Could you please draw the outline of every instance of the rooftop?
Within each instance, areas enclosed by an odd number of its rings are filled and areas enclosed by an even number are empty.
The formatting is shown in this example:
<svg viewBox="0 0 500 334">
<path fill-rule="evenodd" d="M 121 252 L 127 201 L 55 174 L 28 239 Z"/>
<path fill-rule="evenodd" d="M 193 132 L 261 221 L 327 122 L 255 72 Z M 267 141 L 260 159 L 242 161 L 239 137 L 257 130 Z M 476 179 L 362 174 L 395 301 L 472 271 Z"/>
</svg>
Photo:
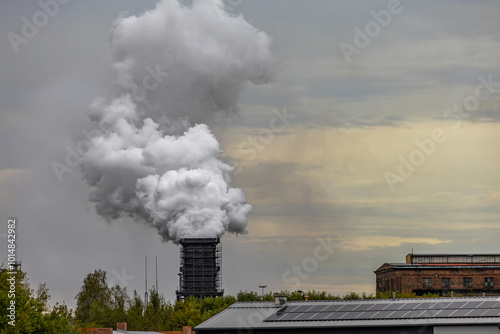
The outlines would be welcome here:
<svg viewBox="0 0 500 334">
<path fill-rule="evenodd" d="M 433 298 L 362 300 L 302 301 L 288 301 L 284 307 L 276 307 L 274 302 L 237 302 L 225 310 L 197 326 L 194 330 L 219 330 L 241 328 L 265 329 L 270 328 L 320 328 L 414 326 L 435 325 L 484 325 L 500 323 L 500 297 L 466 297 L 462 298 Z"/>
<path fill-rule="evenodd" d="M 453 269 L 476 269 L 479 267 L 483 269 L 500 269 L 500 263 L 438 263 L 385 263 L 376 270 L 375 273 L 395 269 L 440 269 L 444 268 Z"/>
<path fill-rule="evenodd" d="M 420 253 L 412 253 L 407 255 L 420 256 L 467 256 L 471 257 L 476 256 L 500 256 L 500 253 L 478 253 L 476 254 L 466 253 Z"/>
</svg>

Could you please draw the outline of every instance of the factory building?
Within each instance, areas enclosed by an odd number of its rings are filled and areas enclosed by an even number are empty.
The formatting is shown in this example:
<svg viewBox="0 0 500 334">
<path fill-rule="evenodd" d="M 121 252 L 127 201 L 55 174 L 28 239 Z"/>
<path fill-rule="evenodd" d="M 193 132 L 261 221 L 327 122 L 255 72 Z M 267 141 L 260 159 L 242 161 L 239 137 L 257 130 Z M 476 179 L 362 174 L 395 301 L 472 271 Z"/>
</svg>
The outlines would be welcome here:
<svg viewBox="0 0 500 334">
<path fill-rule="evenodd" d="M 453 298 L 436 298 L 357 300 L 304 301 L 274 302 L 238 302 L 194 328 L 198 334 L 222 333 L 229 334 L 246 333 L 259 334 L 282 333 L 292 334 L 299 333 L 377 334 L 500 334 L 500 297 L 475 297 Z"/>
<path fill-rule="evenodd" d="M 197 297 L 201 299 L 205 297 L 215 297 L 223 295 L 221 279 L 221 262 L 222 258 L 220 240 L 219 238 L 186 238 L 180 240 L 180 261 L 179 288 L 176 292 L 177 300 L 181 300 L 187 297 Z"/>
<path fill-rule="evenodd" d="M 479 254 L 475 255 L 451 254 L 407 254 L 405 263 L 385 263 L 376 270 L 376 291 L 381 292 L 398 292 L 415 293 L 419 296 L 429 293 L 438 293 L 442 295 L 451 295 L 451 292 L 462 295 L 500 295 L 500 254 Z"/>
</svg>

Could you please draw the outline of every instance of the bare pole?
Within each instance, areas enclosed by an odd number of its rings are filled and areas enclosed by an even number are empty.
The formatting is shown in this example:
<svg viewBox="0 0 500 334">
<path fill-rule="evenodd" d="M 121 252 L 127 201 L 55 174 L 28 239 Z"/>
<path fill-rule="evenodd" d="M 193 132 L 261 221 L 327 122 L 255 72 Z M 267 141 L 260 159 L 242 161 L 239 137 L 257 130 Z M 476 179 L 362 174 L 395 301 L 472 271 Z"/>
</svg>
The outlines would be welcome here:
<svg viewBox="0 0 500 334">
<path fill-rule="evenodd" d="M 259 288 L 263 289 L 262 290 L 262 294 L 261 297 L 263 301 L 264 295 L 264 289 L 268 286 L 266 285 L 259 285 Z"/>
<path fill-rule="evenodd" d="M 156 268 L 156 291 L 158 294 L 158 278 L 157 263 L 157 256 L 155 256 Z"/>
<path fill-rule="evenodd" d="M 148 300 L 147 283 L 147 254 L 145 257 L 145 302 L 144 304 L 146 305 Z"/>
</svg>

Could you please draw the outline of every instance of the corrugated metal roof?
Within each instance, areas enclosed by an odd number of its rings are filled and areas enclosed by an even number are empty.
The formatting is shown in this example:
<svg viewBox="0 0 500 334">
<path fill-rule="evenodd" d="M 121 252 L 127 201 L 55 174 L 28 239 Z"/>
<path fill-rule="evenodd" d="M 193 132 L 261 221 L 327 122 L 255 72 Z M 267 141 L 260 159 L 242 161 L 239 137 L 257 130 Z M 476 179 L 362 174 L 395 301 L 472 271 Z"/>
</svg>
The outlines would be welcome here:
<svg viewBox="0 0 500 334">
<path fill-rule="evenodd" d="M 230 306 L 232 308 L 266 308 L 270 307 L 271 304 L 274 309 L 274 302 L 272 301 L 261 301 L 263 302 L 257 301 L 249 301 L 247 302 L 237 302 Z"/>
<path fill-rule="evenodd" d="M 286 308 L 280 307 L 275 307 L 274 302 L 237 302 L 222 312 L 199 325 L 194 329 L 223 329 L 252 328 L 256 329 L 269 328 L 279 328 L 354 327 L 406 326 L 441 325 L 484 325 L 500 323 L 500 297 L 465 297 L 463 298 L 434 298 L 363 300 L 346 301 L 342 300 L 330 301 L 291 301 L 286 304 Z M 366 316 L 373 314 L 375 318 L 382 312 L 386 312 L 387 319 L 380 318 L 371 319 Z M 340 315 L 344 318 L 324 320 L 332 316 Z M 318 314 L 324 319 L 316 320 L 309 319 Z M 288 315 L 291 320 L 278 320 Z M 381 311 L 368 311 L 373 308 Z M 305 320 L 298 321 L 294 319 L 301 318 Z M 330 309 L 337 309 L 337 311 L 327 311 Z M 353 319 L 358 316 L 364 319 Z M 395 312 L 401 316 L 394 316 Z M 489 316 L 480 316 L 485 313 Z M 389 308 L 390 311 L 382 311 Z M 472 316 L 466 314 L 477 314 Z"/>
<path fill-rule="evenodd" d="M 263 320 L 272 315 L 279 309 L 266 307 L 258 308 L 244 308 L 236 307 L 234 308 L 230 307 L 225 310 L 195 327 L 200 329 L 217 328 L 253 328 L 262 327 Z"/>
</svg>

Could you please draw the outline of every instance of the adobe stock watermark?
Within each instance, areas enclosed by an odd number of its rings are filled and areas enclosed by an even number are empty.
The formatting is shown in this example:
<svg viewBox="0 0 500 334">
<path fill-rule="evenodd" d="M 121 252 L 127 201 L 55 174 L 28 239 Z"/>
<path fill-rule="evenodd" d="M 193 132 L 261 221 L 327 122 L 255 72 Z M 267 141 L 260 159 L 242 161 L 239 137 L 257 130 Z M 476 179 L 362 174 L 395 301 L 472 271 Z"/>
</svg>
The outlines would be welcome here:
<svg viewBox="0 0 500 334">
<path fill-rule="evenodd" d="M 114 276 L 108 280 L 108 287 L 111 288 L 118 284 L 125 288 L 128 287 L 129 283 L 135 279 L 135 276 L 129 275 L 126 274 L 125 269 L 123 266 L 121 269 L 121 273 L 120 273 L 114 269 L 111 270 L 111 274 Z"/>
<path fill-rule="evenodd" d="M 282 275 L 282 282 L 286 284 L 293 284 L 291 290 L 294 291 L 300 288 L 302 281 L 306 280 L 319 268 L 319 264 L 327 260 L 335 251 L 340 245 L 339 243 L 334 241 L 329 235 L 325 238 L 318 237 L 317 240 L 318 244 L 313 251 L 313 256 L 304 257 L 300 264 L 293 264 L 290 269 L 285 271 Z"/>
<path fill-rule="evenodd" d="M 467 96 L 462 103 L 456 103 L 450 108 L 443 113 L 443 120 L 455 122 L 451 129 L 459 129 L 463 119 L 471 118 L 471 112 L 474 112 L 478 110 L 481 101 L 489 100 L 496 91 L 495 87 L 500 88 L 500 82 L 493 81 L 493 75 L 491 74 L 485 77 L 481 75 L 477 77 L 479 84 L 474 88 L 474 93 Z"/>
<path fill-rule="evenodd" d="M 271 109 L 274 116 L 270 119 L 268 128 L 260 128 L 256 135 L 249 135 L 246 140 L 242 141 L 238 146 L 238 151 L 245 157 L 241 160 L 252 161 L 256 159 L 258 152 L 262 151 L 268 145 L 274 140 L 276 134 L 283 132 L 290 124 L 292 120 L 296 118 L 296 115 L 288 113 L 287 109 L 285 106 L 281 111 L 276 108 Z M 235 175 L 239 174 L 242 170 L 241 164 L 237 162 L 233 164 L 234 170 Z"/>
<path fill-rule="evenodd" d="M 253 328 L 255 324 L 260 324 L 264 319 L 268 318 L 271 314 L 276 312 L 277 310 L 273 303 L 266 307 L 259 307 L 255 308 L 248 312 L 245 319 L 241 316 L 237 316 L 236 320 L 238 324 L 237 329 L 237 333 L 248 334 L 253 333 Z M 228 332 L 223 333 L 227 334 Z"/>
<path fill-rule="evenodd" d="M 7 278 L 8 293 L 7 295 L 8 299 L 6 312 L 7 314 L 6 316 L 9 320 L 7 324 L 15 328 L 16 316 L 16 275 L 18 270 L 16 256 L 16 240 L 17 220 L 14 218 L 9 218 L 7 222 L 7 250 L 8 252 L 7 273 L 11 276 Z"/>
<path fill-rule="evenodd" d="M 25 45 L 38 35 L 39 31 L 49 23 L 50 19 L 55 17 L 59 13 L 61 5 L 66 5 L 72 0 L 41 0 L 37 2 L 40 9 L 32 15 L 31 20 L 25 16 L 21 17 L 22 25 L 20 30 L 20 34 L 13 32 L 7 33 L 7 37 L 15 54 L 19 53 L 21 45 Z"/>
<path fill-rule="evenodd" d="M 407 158 L 401 155 L 398 158 L 400 164 L 395 171 L 384 171 L 384 177 L 389 188 L 393 193 L 396 189 L 396 184 L 403 183 L 415 172 L 416 168 L 424 164 L 427 158 L 436 152 L 438 145 L 447 142 L 448 136 L 443 128 L 438 127 L 432 130 L 429 137 L 422 140 L 417 139 L 413 140 L 417 148 L 410 152 Z M 474 88 L 474 93 L 467 96 L 463 99 L 462 103 L 456 103 L 442 114 L 445 121 L 450 121 L 454 122 L 452 129 L 459 129 L 464 119 L 470 118 L 470 113 L 479 110 L 480 101 L 484 101 L 490 98 L 496 89 L 500 87 L 500 82 L 493 81 L 493 77 L 491 73 L 486 77 L 480 75 L 478 78 L 479 84 Z"/>
<path fill-rule="evenodd" d="M 52 169 L 59 182 L 63 182 L 65 174 L 69 174 L 76 168 L 79 166 L 81 160 L 85 154 L 92 146 L 91 139 L 104 135 L 105 121 L 103 118 L 96 129 L 89 131 L 85 129 L 82 132 L 86 139 L 80 140 L 75 146 L 65 145 L 66 154 L 64 162 L 54 161 L 51 164 Z M 161 65 L 159 63 L 153 67 L 147 65 L 145 69 L 147 73 L 144 76 L 140 86 L 133 82 L 130 95 L 133 102 L 140 103 L 145 103 L 147 100 L 148 93 L 157 89 L 169 74 L 169 73 L 163 70 Z"/>
<path fill-rule="evenodd" d="M 353 45 L 342 41 L 339 45 L 343 55 L 348 64 L 352 62 L 352 56 L 355 54 L 360 54 L 362 50 L 370 44 L 372 40 L 379 36 L 383 28 L 386 28 L 392 21 L 393 17 L 401 13 L 404 8 L 401 4 L 400 0 L 389 0 L 387 4 L 387 8 L 379 11 L 371 10 L 370 13 L 374 20 L 370 20 L 364 25 L 364 29 L 361 29 L 358 25 L 353 28 L 355 34 L 353 38 Z"/>
</svg>

